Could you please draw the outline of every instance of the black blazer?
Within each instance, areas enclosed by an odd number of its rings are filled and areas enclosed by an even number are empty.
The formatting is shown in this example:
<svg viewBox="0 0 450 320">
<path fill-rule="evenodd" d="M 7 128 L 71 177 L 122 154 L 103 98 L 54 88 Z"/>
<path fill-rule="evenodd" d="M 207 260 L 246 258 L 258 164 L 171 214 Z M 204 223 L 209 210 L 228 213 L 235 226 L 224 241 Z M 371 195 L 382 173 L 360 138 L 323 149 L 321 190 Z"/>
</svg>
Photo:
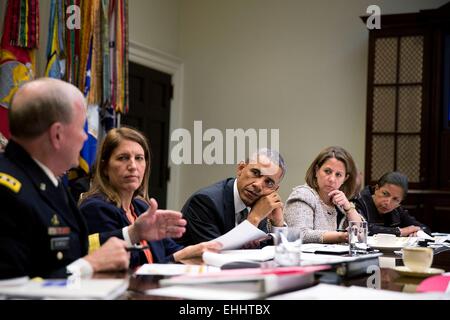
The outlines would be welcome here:
<svg viewBox="0 0 450 320">
<path fill-rule="evenodd" d="M 186 246 L 206 241 L 212 240 L 226 233 L 235 227 L 235 212 L 233 190 L 233 185 L 236 178 L 228 178 L 198 191 L 189 198 L 181 210 L 185 219 L 187 220 L 186 232 L 177 242 Z M 263 231 L 267 233 L 267 222 L 264 218 L 258 227 Z"/>
<path fill-rule="evenodd" d="M 111 202 L 107 200 L 105 196 L 99 195 L 88 198 L 81 203 L 80 209 L 87 222 L 89 233 L 92 234 L 99 233 L 100 243 L 104 243 L 109 238 L 114 236 L 123 239 L 122 229 L 130 224 L 123 209 L 116 206 Z M 151 241 L 149 244 L 153 257 L 153 263 L 162 263 L 173 262 L 173 254 L 183 248 L 170 238 L 166 238 L 158 241 Z M 131 252 L 130 267 L 138 266 L 147 262 L 144 252 Z M 138 216 L 145 212 L 149 206 L 143 201 L 139 199 L 133 199 L 132 204 L 136 214 Z"/>
<path fill-rule="evenodd" d="M 0 278 L 6 278 L 26 276 L 33 277 L 38 276 L 47 278 L 52 277 L 61 277 L 66 275 L 65 266 L 86 254 L 88 249 L 88 237 L 87 228 L 84 220 L 79 212 L 75 203 L 63 185 L 56 188 L 45 173 L 21 146 L 11 140 L 6 147 L 5 153 L 0 155 L 0 200 Z"/>
<path fill-rule="evenodd" d="M 373 201 L 372 196 L 374 192 L 373 187 L 367 186 L 352 200 L 355 204 L 357 211 L 361 213 L 368 222 L 369 235 L 380 233 L 386 233 L 393 234 L 400 236 L 399 228 L 407 227 L 413 225 L 421 227 L 423 231 L 429 234 L 431 233 L 430 228 L 424 224 L 418 221 L 412 216 L 408 212 L 407 210 L 400 206 L 392 211 L 384 214 L 379 214 Z"/>
</svg>

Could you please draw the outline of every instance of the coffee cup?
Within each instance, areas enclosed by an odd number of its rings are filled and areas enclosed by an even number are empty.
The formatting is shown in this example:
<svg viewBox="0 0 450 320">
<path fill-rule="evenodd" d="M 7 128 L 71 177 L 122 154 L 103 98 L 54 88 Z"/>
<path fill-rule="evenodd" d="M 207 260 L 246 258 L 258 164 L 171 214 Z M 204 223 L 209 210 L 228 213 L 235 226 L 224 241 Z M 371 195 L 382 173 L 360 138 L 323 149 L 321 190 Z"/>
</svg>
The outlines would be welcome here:
<svg viewBox="0 0 450 320">
<path fill-rule="evenodd" d="M 388 234 L 380 233 L 379 234 L 375 234 L 373 237 L 375 244 L 381 246 L 386 246 L 393 245 L 396 241 L 396 236 L 392 234 Z"/>
<path fill-rule="evenodd" d="M 402 249 L 403 257 L 403 262 L 405 266 L 409 269 L 414 272 L 425 272 L 431 267 L 433 260 L 433 249 L 426 247 L 406 247 Z"/>
</svg>

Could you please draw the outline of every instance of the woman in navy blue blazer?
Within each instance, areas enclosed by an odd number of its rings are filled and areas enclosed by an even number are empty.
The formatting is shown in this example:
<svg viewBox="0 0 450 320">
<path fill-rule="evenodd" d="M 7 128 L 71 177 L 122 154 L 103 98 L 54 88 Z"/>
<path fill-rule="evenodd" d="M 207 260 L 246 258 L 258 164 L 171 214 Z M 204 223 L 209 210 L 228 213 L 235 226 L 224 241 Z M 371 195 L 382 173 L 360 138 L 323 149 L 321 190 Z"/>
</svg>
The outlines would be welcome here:
<svg viewBox="0 0 450 320">
<path fill-rule="evenodd" d="M 183 248 L 170 238 L 147 242 L 147 239 L 154 238 L 147 226 L 154 221 L 153 216 L 157 214 L 164 214 L 167 210 L 158 210 L 156 200 L 148 198 L 148 184 L 150 173 L 150 149 L 146 139 L 140 132 L 130 128 L 123 127 L 110 130 L 100 146 L 96 161 L 91 189 L 80 198 L 80 209 L 87 221 L 90 237 L 90 244 L 97 243 L 99 246 L 112 236 L 118 237 L 127 241 L 130 246 L 136 244 L 149 245 L 149 249 L 131 253 L 130 267 L 134 267 L 146 263 L 158 263 L 177 262 L 181 260 L 200 256 L 206 250 L 218 251 L 221 245 L 216 242 L 205 242 Z M 165 226 L 161 226 L 163 231 Z"/>
</svg>

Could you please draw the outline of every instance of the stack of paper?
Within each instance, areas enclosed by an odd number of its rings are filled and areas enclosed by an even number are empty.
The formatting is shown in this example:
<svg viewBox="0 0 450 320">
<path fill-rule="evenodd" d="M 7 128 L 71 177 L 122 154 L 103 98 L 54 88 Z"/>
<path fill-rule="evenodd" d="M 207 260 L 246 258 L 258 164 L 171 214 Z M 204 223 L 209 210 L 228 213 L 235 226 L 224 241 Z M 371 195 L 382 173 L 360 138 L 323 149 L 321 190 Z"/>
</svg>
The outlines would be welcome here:
<svg viewBox="0 0 450 320">
<path fill-rule="evenodd" d="M 177 298 L 181 298 L 193 300 L 251 300 L 261 298 L 261 294 L 257 291 L 248 291 L 228 290 L 221 287 L 217 288 L 204 286 L 199 287 L 197 286 L 180 286 L 174 286 L 164 287 L 156 289 L 147 290 L 146 294 L 150 295 L 166 297 Z"/>
<path fill-rule="evenodd" d="M 149 290 L 145 293 L 149 294 L 192 299 L 250 299 L 263 298 L 274 293 L 297 289 L 312 285 L 315 281 L 314 276 L 314 272 L 323 270 L 328 268 L 328 266 L 316 266 L 314 267 L 292 267 L 272 268 L 264 269 L 260 268 L 229 270 L 213 273 L 198 275 L 189 275 L 173 277 L 169 279 L 163 279 L 159 282 L 162 288 Z"/>
<path fill-rule="evenodd" d="M 221 270 L 217 267 L 202 265 L 196 265 L 174 264 L 159 264 L 156 263 L 152 264 L 144 264 L 136 271 L 136 275 L 155 275 L 170 276 L 186 274 L 198 274 L 210 272 L 218 272 Z"/>
<path fill-rule="evenodd" d="M 128 286 L 128 280 L 122 279 L 79 279 L 79 281 L 72 282 L 66 279 L 52 279 L 50 280 L 39 280 L 41 281 L 32 280 L 20 285 L 4 285 L 0 286 L 0 296 L 4 296 L 8 298 L 50 299 L 113 299 L 117 297 L 127 290 Z"/>
<path fill-rule="evenodd" d="M 396 292 L 392 291 L 369 288 L 355 286 L 347 287 L 325 284 L 318 284 L 316 286 L 302 290 L 276 296 L 269 298 L 276 300 L 424 300 L 443 299 L 443 294 L 420 294 Z"/>
<path fill-rule="evenodd" d="M 202 257 L 204 262 L 208 265 L 218 267 L 220 267 L 227 263 L 236 262 L 261 262 L 270 260 L 274 258 L 275 251 L 274 250 L 274 246 L 267 246 L 262 249 L 256 249 L 234 250 L 224 250 L 219 253 L 207 252 L 203 253 Z"/>
</svg>

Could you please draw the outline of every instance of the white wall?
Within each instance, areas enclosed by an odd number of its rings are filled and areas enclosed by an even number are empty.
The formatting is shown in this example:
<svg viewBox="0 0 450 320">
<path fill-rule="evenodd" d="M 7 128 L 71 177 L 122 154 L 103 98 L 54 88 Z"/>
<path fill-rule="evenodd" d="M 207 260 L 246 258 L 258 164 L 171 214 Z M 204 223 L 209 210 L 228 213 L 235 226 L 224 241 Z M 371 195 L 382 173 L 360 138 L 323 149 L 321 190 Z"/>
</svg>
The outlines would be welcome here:
<svg viewBox="0 0 450 320">
<path fill-rule="evenodd" d="M 129 0 L 129 20 L 130 40 L 137 42 L 141 44 L 174 56 L 179 56 L 179 0 Z"/>
<path fill-rule="evenodd" d="M 366 14 L 366 7 L 371 4 L 379 4 L 383 13 L 415 12 L 421 9 L 436 8 L 448 1 L 416 0 L 378 1 L 370 0 L 348 0 L 342 1 L 311 0 L 182 0 L 180 14 L 180 51 L 185 67 L 184 127 L 192 129 L 194 120 L 202 120 L 204 130 L 208 128 L 280 128 L 280 149 L 288 164 L 289 170 L 280 190 L 285 200 L 294 186 L 303 183 L 307 167 L 321 149 L 331 145 L 341 145 L 352 153 L 358 165 L 363 169 L 364 161 L 368 32 L 359 17 Z M 186 165 L 181 168 L 180 191 L 180 206 L 192 192 L 217 180 L 234 175 L 234 165 Z"/>
</svg>

